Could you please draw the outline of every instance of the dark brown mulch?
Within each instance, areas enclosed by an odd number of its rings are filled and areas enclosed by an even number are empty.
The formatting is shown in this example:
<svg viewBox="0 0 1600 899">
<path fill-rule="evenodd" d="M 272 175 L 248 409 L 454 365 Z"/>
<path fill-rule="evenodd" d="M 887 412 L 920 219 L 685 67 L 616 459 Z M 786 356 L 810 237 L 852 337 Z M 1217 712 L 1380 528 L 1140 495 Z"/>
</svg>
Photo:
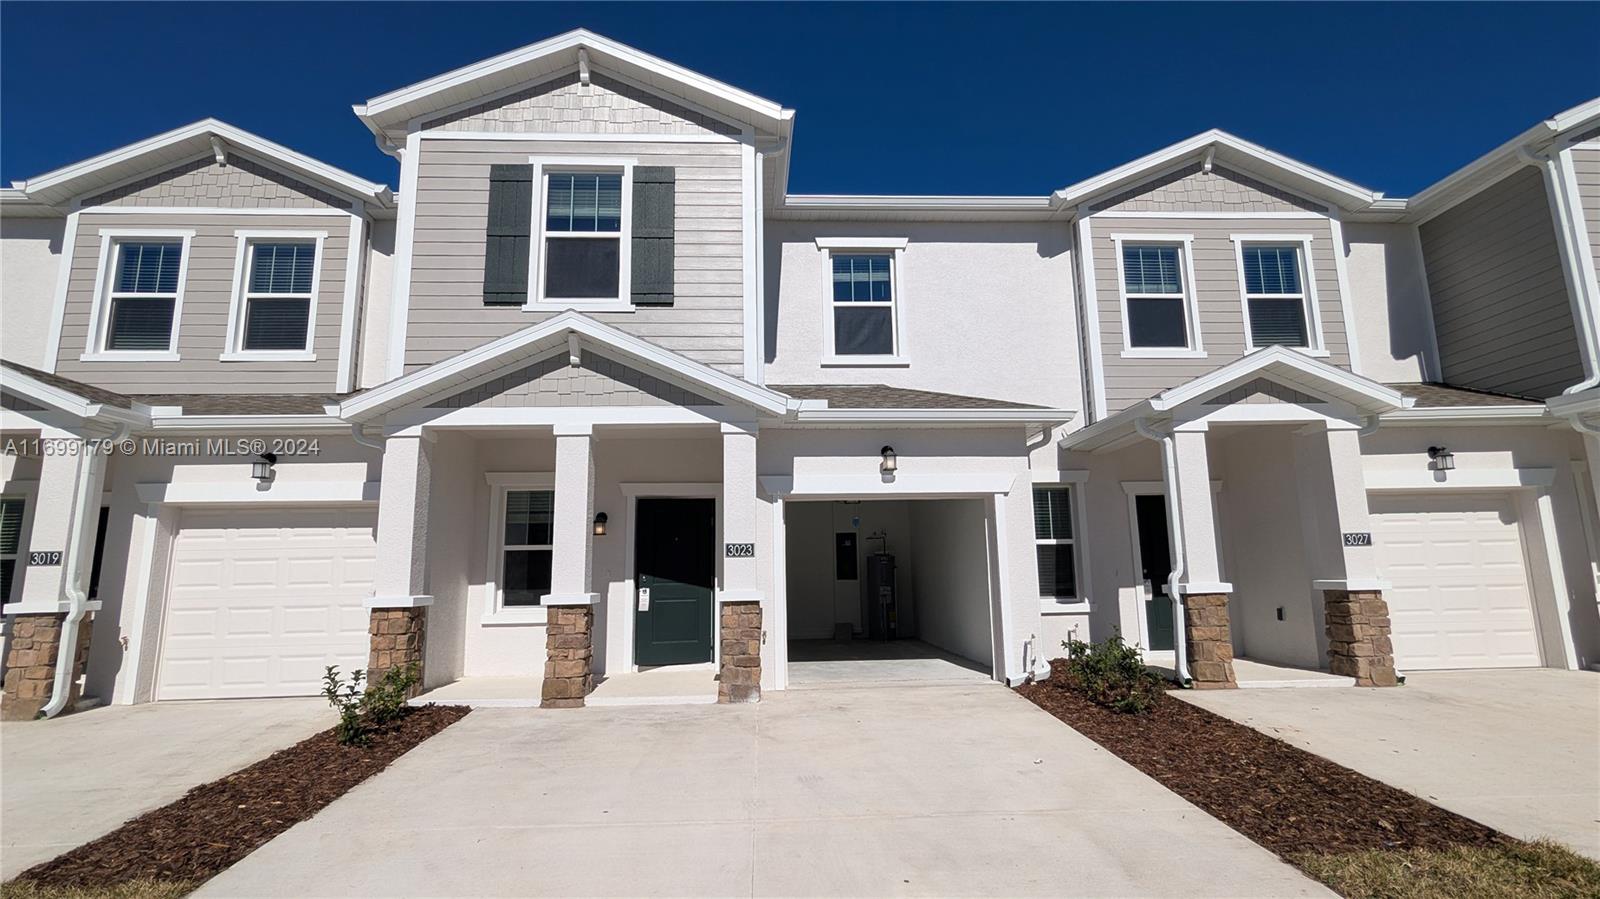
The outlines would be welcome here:
<svg viewBox="0 0 1600 899">
<path fill-rule="evenodd" d="M 1169 695 L 1163 695 L 1148 714 L 1119 714 L 1061 686 L 1058 675 L 1046 681 L 1017 688 L 1020 694 L 1155 780 L 1256 842 L 1285 857 L 1304 852 L 1339 853 L 1379 849 L 1446 849 L 1453 846 L 1498 846 L 1510 840 L 1493 829 L 1433 805 L 1417 797 Z"/>
<path fill-rule="evenodd" d="M 102 837 L 22 872 L 16 879 L 46 886 L 100 888 L 139 879 L 201 883 L 232 865 L 269 840 L 311 816 L 409 750 L 468 714 L 468 707 L 429 705 L 414 709 L 398 721 L 374 732 L 368 746 L 340 746 L 330 728 L 226 777 L 195 787 L 175 802 L 137 817 Z"/>
</svg>

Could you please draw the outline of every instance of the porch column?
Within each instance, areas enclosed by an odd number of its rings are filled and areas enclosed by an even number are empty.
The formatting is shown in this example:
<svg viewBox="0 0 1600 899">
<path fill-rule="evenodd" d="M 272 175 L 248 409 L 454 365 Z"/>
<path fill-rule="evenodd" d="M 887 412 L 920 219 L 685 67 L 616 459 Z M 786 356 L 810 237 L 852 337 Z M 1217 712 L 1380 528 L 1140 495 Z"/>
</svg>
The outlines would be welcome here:
<svg viewBox="0 0 1600 899">
<path fill-rule="evenodd" d="M 721 424 L 723 465 L 722 537 L 725 547 L 718 554 L 723 557 L 722 588 L 718 596 L 719 645 L 719 703 L 759 702 L 763 627 L 758 565 L 753 551 L 757 544 L 757 429 L 754 424 Z"/>
<path fill-rule="evenodd" d="M 592 425 L 556 425 L 555 499 L 553 523 L 551 593 L 540 600 L 547 609 L 547 655 L 541 692 L 541 706 L 547 708 L 583 707 L 585 697 L 593 688 L 592 662 L 594 637 L 594 605 L 599 594 L 591 592 L 595 471 L 594 473 Z"/>
<path fill-rule="evenodd" d="M 1232 585 L 1222 581 L 1207 444 L 1207 433 L 1204 423 L 1189 423 L 1173 429 L 1175 470 L 1169 473 L 1167 489 L 1176 493 L 1178 514 L 1170 526 L 1182 540 L 1184 574 L 1179 587 L 1181 602 L 1175 605 L 1175 615 L 1181 607 L 1182 621 L 1175 622 L 1182 630 L 1191 683 L 1197 688 L 1236 688 L 1228 606 Z"/>
<path fill-rule="evenodd" d="M 377 542 L 377 567 L 374 596 L 369 602 L 369 657 L 366 675 L 369 682 L 381 679 L 389 670 L 414 665 L 419 677 L 411 695 L 421 692 L 426 643 L 426 611 L 433 598 L 427 594 L 427 557 L 431 479 L 431 436 L 415 437 L 391 437 L 385 442 L 381 473 Z"/>
<path fill-rule="evenodd" d="M 1398 682 L 1393 656 L 1389 613 L 1382 592 L 1385 586 L 1379 575 L 1361 458 L 1359 429 L 1353 423 L 1331 422 L 1296 435 L 1295 460 L 1313 589 L 1323 593 L 1329 671 L 1334 674 L 1352 677 L 1362 686 L 1395 686 Z"/>
</svg>

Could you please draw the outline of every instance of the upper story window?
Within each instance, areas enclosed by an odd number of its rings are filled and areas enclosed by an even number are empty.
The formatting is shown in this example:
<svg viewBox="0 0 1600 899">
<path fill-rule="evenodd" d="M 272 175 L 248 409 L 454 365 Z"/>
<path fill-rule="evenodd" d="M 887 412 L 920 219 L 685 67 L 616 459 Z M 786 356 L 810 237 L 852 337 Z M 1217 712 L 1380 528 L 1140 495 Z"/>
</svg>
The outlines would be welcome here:
<svg viewBox="0 0 1600 899">
<path fill-rule="evenodd" d="M 1124 319 L 1124 355 L 1153 357 L 1196 354 L 1201 350 L 1189 261 L 1190 237 L 1186 235 L 1115 235 Z"/>
<path fill-rule="evenodd" d="M 901 334 L 899 309 L 905 239 L 865 239 L 819 238 L 816 243 L 827 252 L 828 277 L 826 290 L 825 361 L 843 365 L 903 364 L 903 339 Z"/>
<path fill-rule="evenodd" d="M 107 301 L 109 306 L 105 328 L 103 349 L 112 352 L 143 352 L 166 353 L 176 352 L 177 324 L 186 242 L 182 240 L 125 239 L 115 241 Z"/>
<path fill-rule="evenodd" d="M 1308 264 L 1310 238 L 1295 236 L 1293 240 L 1244 236 L 1236 236 L 1239 270 L 1245 307 L 1248 345 L 1251 349 L 1274 345 L 1320 350 L 1320 337 L 1315 308 L 1315 291 Z"/>
<path fill-rule="evenodd" d="M 1036 552 L 1041 597 L 1058 602 L 1078 600 L 1076 541 L 1074 534 L 1072 487 L 1065 485 L 1038 485 L 1033 491 Z"/>
<path fill-rule="evenodd" d="M 624 171 L 550 171 L 546 174 L 542 245 L 540 300 L 623 300 L 626 278 L 623 266 L 626 239 L 624 194 L 626 178 Z"/>
<path fill-rule="evenodd" d="M 238 231 L 244 267 L 232 312 L 231 347 L 238 358 L 311 358 L 313 335 L 323 233 L 309 234 L 269 233 Z"/>
</svg>

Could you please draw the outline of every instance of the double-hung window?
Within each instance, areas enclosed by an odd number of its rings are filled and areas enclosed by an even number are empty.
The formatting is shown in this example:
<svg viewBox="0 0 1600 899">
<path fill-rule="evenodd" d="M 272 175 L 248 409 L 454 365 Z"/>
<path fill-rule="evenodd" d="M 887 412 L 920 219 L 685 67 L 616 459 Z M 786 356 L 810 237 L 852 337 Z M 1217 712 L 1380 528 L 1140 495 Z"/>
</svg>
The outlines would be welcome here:
<svg viewBox="0 0 1600 899">
<path fill-rule="evenodd" d="M 1188 259 L 1192 238 L 1188 235 L 1131 235 L 1112 235 L 1117 249 L 1118 276 L 1124 320 L 1124 354 L 1130 356 L 1197 355 L 1202 352 L 1192 284 L 1192 268 Z"/>
<path fill-rule="evenodd" d="M 1079 597 L 1077 578 L 1076 541 L 1072 518 L 1072 487 L 1068 485 L 1037 485 L 1033 490 L 1036 551 L 1041 597 L 1058 602 L 1078 601 Z"/>
<path fill-rule="evenodd" d="M 496 588 L 495 610 L 538 607 L 551 588 L 554 491 L 547 484 L 548 479 L 537 479 L 538 483 L 528 480 L 500 485 L 496 491 L 498 504 L 494 521 L 496 531 L 495 554 L 491 561 L 491 576 Z"/>
<path fill-rule="evenodd" d="M 181 238 L 151 238 L 118 239 L 107 243 L 113 253 L 108 279 L 102 350 L 109 352 L 164 353 L 176 352 L 177 319 L 183 279 L 183 269 L 186 241 Z"/>
<path fill-rule="evenodd" d="M 627 300 L 623 292 L 625 283 L 625 204 L 626 172 L 621 170 L 591 171 L 556 170 L 545 173 L 543 233 L 540 250 L 542 258 L 538 269 L 541 274 L 539 298 L 549 301 Z"/>
<path fill-rule="evenodd" d="M 25 499 L 8 497 L 0 500 L 0 604 L 11 602 L 16 597 L 12 595 L 20 550 L 25 507 Z"/>
<path fill-rule="evenodd" d="M 901 319 L 904 281 L 904 252 L 909 240 L 902 238 L 861 238 L 825 237 L 815 239 L 825 258 L 824 364 L 849 365 L 906 365 Z"/>
<path fill-rule="evenodd" d="M 1315 333 L 1311 311 L 1313 299 L 1309 289 L 1305 243 L 1249 242 L 1240 240 L 1239 245 L 1239 260 L 1250 348 L 1274 345 L 1315 349 Z"/>
<path fill-rule="evenodd" d="M 323 235 L 301 236 L 255 236 L 243 231 L 240 235 L 245 270 L 242 274 L 241 295 L 236 298 L 234 347 L 241 355 L 270 354 L 306 354 L 312 351 L 315 302 L 318 285 L 318 267 Z"/>
</svg>

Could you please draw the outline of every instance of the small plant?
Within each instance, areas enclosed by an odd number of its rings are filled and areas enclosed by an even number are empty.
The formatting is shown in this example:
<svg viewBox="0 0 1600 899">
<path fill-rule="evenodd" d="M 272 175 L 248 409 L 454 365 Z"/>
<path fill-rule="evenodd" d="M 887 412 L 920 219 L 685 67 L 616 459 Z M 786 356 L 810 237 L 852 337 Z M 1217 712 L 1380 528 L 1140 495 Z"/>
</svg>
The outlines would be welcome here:
<svg viewBox="0 0 1600 899">
<path fill-rule="evenodd" d="M 1089 643 L 1071 638 L 1062 644 L 1068 653 L 1063 678 L 1065 686 L 1087 696 L 1091 701 L 1120 713 L 1143 713 L 1154 707 L 1164 690 L 1161 679 L 1147 669 L 1138 648 L 1125 643 L 1118 633 L 1104 641 Z"/>
<path fill-rule="evenodd" d="M 339 713 L 339 721 L 335 729 L 337 741 L 343 745 L 365 745 L 368 740 L 368 729 L 363 718 L 363 708 L 364 694 L 361 688 L 366 673 L 361 670 L 354 671 L 348 683 L 340 676 L 338 666 L 329 665 L 325 670 L 322 694 Z"/>
<path fill-rule="evenodd" d="M 369 684 L 364 700 L 364 711 L 373 725 L 384 725 L 401 717 L 408 709 L 406 702 L 410 691 L 418 682 L 418 668 L 412 663 L 400 668 L 390 668 L 376 684 Z"/>
</svg>

